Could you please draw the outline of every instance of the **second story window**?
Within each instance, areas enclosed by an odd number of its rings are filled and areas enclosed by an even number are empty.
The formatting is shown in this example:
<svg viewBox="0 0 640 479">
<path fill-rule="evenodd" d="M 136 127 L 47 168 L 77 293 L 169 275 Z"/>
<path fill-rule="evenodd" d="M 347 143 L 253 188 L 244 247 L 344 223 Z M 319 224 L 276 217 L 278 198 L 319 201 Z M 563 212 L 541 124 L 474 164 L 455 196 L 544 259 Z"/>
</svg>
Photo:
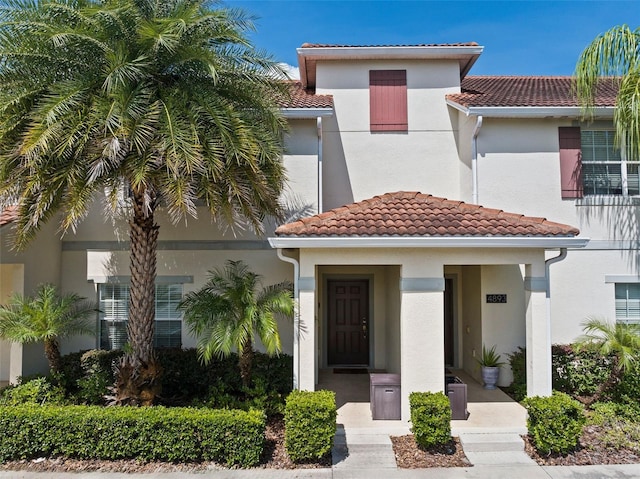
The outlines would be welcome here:
<svg viewBox="0 0 640 479">
<path fill-rule="evenodd" d="M 640 195 L 639 172 L 640 161 L 625 160 L 621 155 L 621 151 L 614 147 L 615 132 L 610 130 L 581 130 L 581 140 L 582 178 L 584 195 L 608 195 L 631 196 Z"/>
<path fill-rule="evenodd" d="M 370 70 L 369 75 L 370 109 L 370 131 L 375 132 L 392 131 L 403 132 L 408 131 L 407 97 L 407 81 L 406 70 Z"/>
</svg>

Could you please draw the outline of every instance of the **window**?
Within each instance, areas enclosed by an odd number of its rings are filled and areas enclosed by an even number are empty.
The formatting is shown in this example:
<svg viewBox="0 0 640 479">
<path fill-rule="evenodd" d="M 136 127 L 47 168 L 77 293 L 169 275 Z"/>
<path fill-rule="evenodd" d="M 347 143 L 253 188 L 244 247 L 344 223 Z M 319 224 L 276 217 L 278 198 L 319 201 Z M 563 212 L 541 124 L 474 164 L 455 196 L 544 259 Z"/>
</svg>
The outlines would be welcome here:
<svg viewBox="0 0 640 479">
<path fill-rule="evenodd" d="M 109 350 L 122 348 L 127 341 L 127 326 L 129 302 L 129 284 L 120 284 L 104 283 L 98 285 L 100 329 L 99 334 L 99 342 L 100 348 Z M 154 346 L 159 348 L 164 347 L 180 347 L 182 343 L 182 319 L 176 305 L 182 300 L 182 284 L 156 284 L 155 303 L 156 316 L 155 323 Z"/>
<path fill-rule="evenodd" d="M 582 178 L 584 195 L 612 195 L 631 196 L 640 194 L 638 169 L 640 165 L 639 161 L 624 160 L 619 150 L 614 147 L 615 132 L 610 130 L 581 130 Z"/>
<path fill-rule="evenodd" d="M 408 131 L 407 108 L 407 89 L 406 70 L 371 70 L 369 81 L 370 103 L 370 131 Z"/>
<path fill-rule="evenodd" d="M 626 323 L 640 323 L 640 283 L 615 283 L 615 297 L 616 319 L 617 322 Z"/>
</svg>

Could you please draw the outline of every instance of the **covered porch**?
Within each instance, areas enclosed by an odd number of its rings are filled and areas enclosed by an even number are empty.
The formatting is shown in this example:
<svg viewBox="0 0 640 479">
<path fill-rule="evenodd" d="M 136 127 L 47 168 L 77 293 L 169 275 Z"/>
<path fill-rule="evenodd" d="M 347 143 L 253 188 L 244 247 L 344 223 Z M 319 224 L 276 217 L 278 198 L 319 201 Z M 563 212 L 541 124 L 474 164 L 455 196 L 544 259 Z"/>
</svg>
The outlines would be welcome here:
<svg viewBox="0 0 640 479">
<path fill-rule="evenodd" d="M 455 368 L 474 385 L 480 378 L 477 360 L 484 345 L 495 345 L 504 358 L 520 346 L 527 347 L 527 382 L 529 395 L 547 395 L 551 393 L 551 357 L 547 251 L 583 246 L 588 240 L 574 237 L 579 231 L 569 226 L 416 193 L 399 192 L 387 194 L 282 226 L 270 240 L 282 259 L 294 264 L 295 293 L 299 306 L 294 328 L 294 384 L 298 389 L 311 390 L 327 387 L 337 378 L 324 375 L 326 369 L 340 367 L 382 371 L 400 375 L 401 405 L 401 424 L 406 425 L 410 417 L 408 395 L 415 391 L 443 391 L 446 367 Z M 352 420 L 369 411 L 362 394 L 368 395 L 368 377 L 349 377 L 354 386 L 364 380 L 367 388 L 344 392 L 361 398 L 354 401 L 344 400 L 345 413 L 354 408 Z M 485 398 L 503 398 L 495 401 L 475 401 L 474 422 L 482 415 L 496 416 L 501 412 L 488 413 L 487 404 L 510 404 L 499 392 Z M 506 385 L 512 380 L 507 366 L 499 384 Z M 471 388 L 474 400 L 482 397 L 479 390 Z"/>
<path fill-rule="evenodd" d="M 401 435 L 410 433 L 410 425 L 404 421 L 373 420 L 370 413 L 369 374 L 354 374 L 334 373 L 333 369 L 320 369 L 318 388 L 335 391 L 338 413 L 337 420 L 338 428 L 361 434 L 378 434 Z M 467 420 L 451 420 L 452 435 L 457 436 L 462 433 L 490 433 L 494 432 L 526 434 L 526 410 L 500 389 L 490 390 L 483 389 L 482 385 L 462 370 L 451 369 L 451 373 L 462 379 L 467 386 L 469 416 Z"/>
</svg>

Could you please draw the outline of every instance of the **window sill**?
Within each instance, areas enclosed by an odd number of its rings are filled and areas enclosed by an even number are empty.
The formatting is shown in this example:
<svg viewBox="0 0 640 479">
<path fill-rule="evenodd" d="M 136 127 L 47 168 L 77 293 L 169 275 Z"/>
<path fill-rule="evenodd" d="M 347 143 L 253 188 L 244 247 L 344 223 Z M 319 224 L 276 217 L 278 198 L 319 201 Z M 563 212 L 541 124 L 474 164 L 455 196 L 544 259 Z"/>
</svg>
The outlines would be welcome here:
<svg viewBox="0 0 640 479">
<path fill-rule="evenodd" d="M 584 198 L 576 199 L 574 204 L 577 206 L 640 206 L 640 196 L 632 196 L 610 195 L 596 195 L 592 196 L 585 196 Z"/>
</svg>

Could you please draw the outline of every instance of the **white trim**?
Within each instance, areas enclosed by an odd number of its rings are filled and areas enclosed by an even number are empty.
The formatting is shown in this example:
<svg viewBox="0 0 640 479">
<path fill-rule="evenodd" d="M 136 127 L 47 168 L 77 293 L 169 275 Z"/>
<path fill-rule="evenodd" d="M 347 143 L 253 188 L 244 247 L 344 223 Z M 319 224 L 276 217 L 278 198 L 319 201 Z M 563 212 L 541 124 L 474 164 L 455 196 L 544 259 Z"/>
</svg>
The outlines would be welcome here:
<svg viewBox="0 0 640 479">
<path fill-rule="evenodd" d="M 640 276 L 636 275 L 605 275 L 605 283 L 640 283 Z"/>
<path fill-rule="evenodd" d="M 418 278 L 404 277 L 400 279 L 399 288 L 401 292 L 441 292 L 445 290 L 445 277 L 428 277 Z"/>
<path fill-rule="evenodd" d="M 333 116 L 334 112 L 333 108 L 281 108 L 280 110 L 284 117 L 288 119 L 315 119 L 319 117 L 328 117 Z"/>
<path fill-rule="evenodd" d="M 107 283 L 114 284 L 131 284 L 131 275 L 116 275 L 114 276 L 88 276 L 86 281 L 98 284 L 103 284 Z M 194 282 L 194 277 L 189 275 L 175 275 L 167 276 L 157 275 L 155 279 L 155 285 L 178 284 L 189 284 Z"/>
<path fill-rule="evenodd" d="M 321 59 L 464 59 L 482 54 L 484 47 L 480 46 L 332 46 L 330 47 L 319 47 L 297 48 L 297 55 L 314 60 Z"/>
<path fill-rule="evenodd" d="M 467 116 L 478 116 L 502 118 L 545 118 L 552 117 L 556 118 L 567 117 L 582 117 L 584 113 L 582 107 L 537 107 L 533 106 L 525 107 L 513 107 L 509 106 L 491 107 L 466 107 L 450 99 L 446 99 L 446 103 L 450 106 L 462 112 Z M 596 117 L 603 118 L 613 118 L 615 107 L 597 107 L 593 109 L 593 113 Z"/>
<path fill-rule="evenodd" d="M 589 243 L 589 238 L 560 237 L 272 237 L 267 239 L 273 248 L 408 248 L 419 247 L 442 248 L 561 248 L 567 247 L 576 248 L 583 248 Z"/>
</svg>

